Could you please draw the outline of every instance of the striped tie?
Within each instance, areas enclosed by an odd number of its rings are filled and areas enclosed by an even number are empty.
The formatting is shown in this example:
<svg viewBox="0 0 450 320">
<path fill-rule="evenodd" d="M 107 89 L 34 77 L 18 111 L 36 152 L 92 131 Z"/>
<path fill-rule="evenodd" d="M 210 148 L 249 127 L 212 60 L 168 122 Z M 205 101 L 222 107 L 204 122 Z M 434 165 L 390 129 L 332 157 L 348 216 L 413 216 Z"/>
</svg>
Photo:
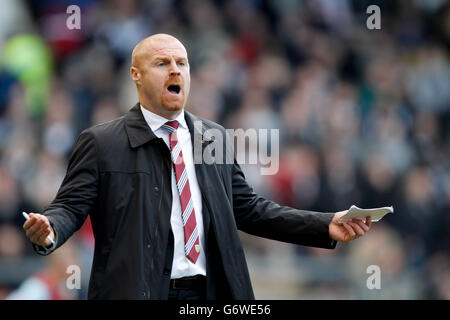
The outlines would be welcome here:
<svg viewBox="0 0 450 320">
<path fill-rule="evenodd" d="M 185 255 L 194 263 L 196 262 L 200 252 L 199 238 L 194 208 L 193 205 L 187 173 L 184 162 L 180 144 L 179 145 L 176 131 L 179 125 L 179 121 L 173 120 L 175 121 L 169 121 L 160 127 L 169 132 L 169 137 L 172 161 L 173 163 L 177 182 L 177 186 L 180 198 L 184 230 L 185 248 L 184 246 Z"/>
</svg>

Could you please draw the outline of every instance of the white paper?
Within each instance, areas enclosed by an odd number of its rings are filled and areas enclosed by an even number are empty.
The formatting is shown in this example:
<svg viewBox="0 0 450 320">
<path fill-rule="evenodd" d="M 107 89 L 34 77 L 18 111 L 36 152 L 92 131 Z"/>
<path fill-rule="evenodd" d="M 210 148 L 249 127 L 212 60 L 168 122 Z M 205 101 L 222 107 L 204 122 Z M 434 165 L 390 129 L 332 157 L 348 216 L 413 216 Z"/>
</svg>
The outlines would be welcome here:
<svg viewBox="0 0 450 320">
<path fill-rule="evenodd" d="M 370 216 L 372 222 L 376 222 L 382 219 L 385 215 L 389 213 L 393 213 L 393 206 L 368 209 L 362 209 L 354 205 L 352 205 L 346 214 L 341 217 L 340 219 L 341 219 L 364 218 L 368 216 Z"/>
</svg>

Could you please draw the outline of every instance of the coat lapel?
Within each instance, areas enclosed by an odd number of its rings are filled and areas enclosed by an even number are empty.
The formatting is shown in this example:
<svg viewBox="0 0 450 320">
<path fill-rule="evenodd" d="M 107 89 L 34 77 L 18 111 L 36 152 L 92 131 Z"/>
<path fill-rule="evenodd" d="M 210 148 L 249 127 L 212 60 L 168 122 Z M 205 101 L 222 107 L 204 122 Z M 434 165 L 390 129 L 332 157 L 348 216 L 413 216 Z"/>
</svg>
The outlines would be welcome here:
<svg viewBox="0 0 450 320">
<path fill-rule="evenodd" d="M 150 128 L 145 120 L 145 119 L 140 108 L 140 104 L 138 103 L 134 106 L 133 106 L 125 116 L 125 128 L 131 147 L 134 148 L 138 147 L 144 144 L 157 138 L 157 137 Z"/>
</svg>

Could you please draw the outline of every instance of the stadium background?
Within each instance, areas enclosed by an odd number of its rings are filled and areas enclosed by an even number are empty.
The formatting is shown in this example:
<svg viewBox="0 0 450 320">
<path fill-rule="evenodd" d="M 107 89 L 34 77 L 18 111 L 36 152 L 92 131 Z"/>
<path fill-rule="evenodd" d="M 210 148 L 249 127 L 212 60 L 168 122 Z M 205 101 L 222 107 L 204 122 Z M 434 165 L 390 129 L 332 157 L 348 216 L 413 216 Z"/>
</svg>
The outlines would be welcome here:
<svg viewBox="0 0 450 320">
<path fill-rule="evenodd" d="M 188 109 L 200 116 L 216 121 L 228 128 L 280 128 L 280 171 L 274 176 L 261 176 L 257 165 L 243 165 L 248 180 L 256 191 L 283 204 L 303 209 L 333 212 L 346 209 L 353 204 L 363 207 L 394 206 L 395 212 L 374 225 L 366 236 L 347 245 L 339 244 L 335 251 L 300 247 L 241 234 L 257 299 L 450 299 L 450 67 L 449 63 L 450 1 L 284 0 L 205 1 L 146 0 L 142 1 L 40 1 L 1 0 L 0 11 L 0 298 L 4 298 L 39 272 L 50 282 L 62 281 L 52 288 L 53 297 L 84 299 L 94 245 L 89 222 L 62 248 L 47 258 L 35 255 L 21 228 L 23 221 L 20 211 L 40 212 L 53 198 L 62 180 L 76 137 L 84 128 L 121 116 L 137 101 L 134 85 L 129 77 L 130 53 L 136 43 L 150 34 L 161 32 L 175 34 L 186 46 L 190 57 L 192 83 Z M 66 267 L 71 264 L 80 265 L 82 275 L 82 290 L 65 290 Z M 81 8 L 81 30 L 68 30 L 66 8 L 74 3 Z M 381 30 L 368 30 L 366 8 L 373 3 L 381 8 Z M 378 265 L 381 271 L 381 290 L 369 290 L 366 285 L 369 265 Z M 45 289 L 38 283 L 28 281 L 28 293 Z"/>
</svg>

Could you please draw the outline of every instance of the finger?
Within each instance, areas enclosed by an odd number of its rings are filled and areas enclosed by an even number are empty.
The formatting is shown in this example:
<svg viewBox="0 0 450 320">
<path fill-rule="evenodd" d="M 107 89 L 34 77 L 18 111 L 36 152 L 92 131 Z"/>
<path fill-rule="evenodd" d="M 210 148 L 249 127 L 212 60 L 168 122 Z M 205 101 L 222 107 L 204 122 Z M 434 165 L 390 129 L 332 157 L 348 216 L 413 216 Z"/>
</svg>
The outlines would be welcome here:
<svg viewBox="0 0 450 320">
<path fill-rule="evenodd" d="M 40 230 L 43 226 L 44 224 L 45 226 L 45 221 L 41 219 L 37 221 L 34 225 L 30 227 L 30 231 L 33 233 L 34 233 Z"/>
<path fill-rule="evenodd" d="M 365 222 L 364 221 L 366 220 L 363 218 L 353 218 L 349 221 L 356 223 L 359 221 Z"/>
<path fill-rule="evenodd" d="M 48 218 L 46 216 L 39 214 L 35 214 L 35 218 L 40 221 L 42 220 L 43 221 L 48 225 L 50 225 L 49 222 Z"/>
<path fill-rule="evenodd" d="M 24 224 L 24 228 L 28 229 L 35 225 L 36 223 L 43 220 L 46 221 L 46 218 L 43 216 L 38 214 L 34 214 L 30 213 L 30 219 L 27 220 Z"/>
<path fill-rule="evenodd" d="M 348 223 L 353 229 L 358 236 L 360 236 L 364 235 L 364 230 L 356 223 L 352 222 L 348 222 Z"/>
<path fill-rule="evenodd" d="M 369 231 L 369 227 L 362 221 L 359 221 L 355 223 L 358 224 L 364 231 L 365 232 Z"/>
<path fill-rule="evenodd" d="M 43 233 L 38 237 L 38 241 L 41 243 L 45 244 L 47 238 L 50 233 L 50 229 L 44 229 Z"/>
<path fill-rule="evenodd" d="M 357 237 L 363 236 L 365 233 L 364 229 L 360 227 L 361 226 L 357 223 L 351 222 L 350 224 L 354 230 L 357 235 Z"/>
<path fill-rule="evenodd" d="M 46 236 L 50 233 L 48 229 L 47 228 L 45 228 L 41 230 L 33 234 L 33 235 L 30 240 L 33 242 L 41 245 L 44 244 Z M 43 238 L 43 242 L 42 240 Z M 48 230 L 48 233 L 47 231 Z"/>
<path fill-rule="evenodd" d="M 26 231 L 26 235 L 30 240 L 35 239 L 38 234 L 40 234 L 41 231 L 48 227 L 44 224 L 40 224 L 39 228 L 36 227 L 37 223 L 36 225 L 31 228 L 30 228 Z"/>
<path fill-rule="evenodd" d="M 39 230 L 32 231 L 30 228 L 27 232 L 27 236 L 31 239 L 29 240 L 37 240 L 41 234 L 46 228 L 44 224 Z"/>
<path fill-rule="evenodd" d="M 356 236 L 356 235 L 354 231 L 350 225 L 348 225 L 345 221 L 342 225 L 345 227 L 352 239 L 353 238 Z"/>
<path fill-rule="evenodd" d="M 372 221 L 371 220 L 371 216 L 367 216 L 366 219 L 366 220 L 365 224 L 370 228 Z"/>
<path fill-rule="evenodd" d="M 25 230 L 29 228 L 36 223 L 37 219 L 36 217 L 29 217 L 31 218 L 26 221 L 25 222 L 23 226 Z"/>
<path fill-rule="evenodd" d="M 36 230 L 31 229 L 31 227 L 26 230 L 26 235 L 31 241 L 31 239 L 34 235 L 36 232 Z"/>
</svg>

